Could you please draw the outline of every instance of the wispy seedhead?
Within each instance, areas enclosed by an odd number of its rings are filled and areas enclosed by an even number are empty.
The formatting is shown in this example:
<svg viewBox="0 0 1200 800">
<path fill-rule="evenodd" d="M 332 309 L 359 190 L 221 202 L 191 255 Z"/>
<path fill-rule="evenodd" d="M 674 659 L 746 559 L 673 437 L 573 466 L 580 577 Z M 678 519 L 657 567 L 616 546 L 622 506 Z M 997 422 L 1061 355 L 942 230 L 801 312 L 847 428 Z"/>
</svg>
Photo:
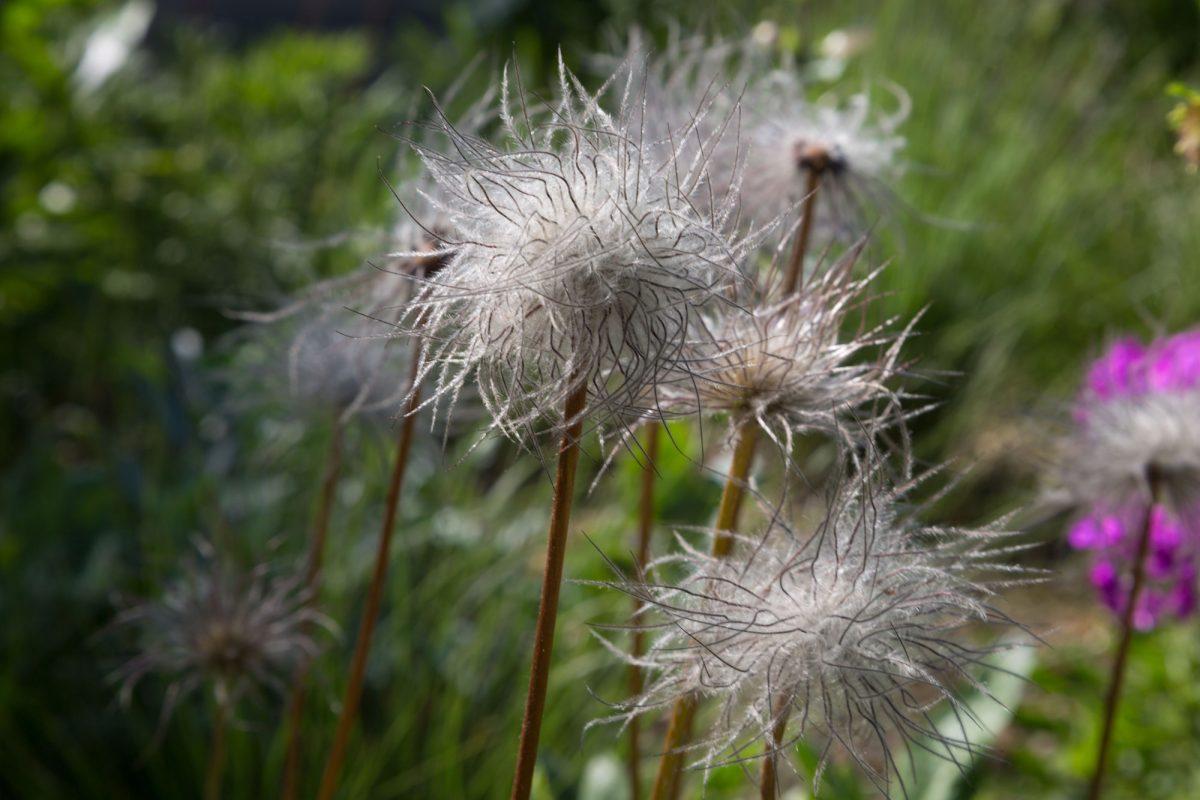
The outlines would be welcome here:
<svg viewBox="0 0 1200 800">
<path fill-rule="evenodd" d="M 856 332 L 845 332 L 847 317 L 865 310 L 867 290 L 878 271 L 858 280 L 852 277 L 856 253 L 803 285 L 795 294 L 783 300 L 746 309 L 737 306 L 715 307 L 701 317 L 702 324 L 688 352 L 695 378 L 688 382 L 677 382 L 664 387 L 662 405 L 674 413 L 729 414 L 735 431 L 745 424 L 757 424 L 784 453 L 791 453 L 796 436 L 816 432 L 847 444 L 860 443 L 866 430 L 881 431 L 889 421 L 902 421 L 899 403 L 903 396 L 893 382 L 906 370 L 899 353 L 911 327 L 895 331 L 892 320 L 860 327 Z"/>
<path fill-rule="evenodd" d="M 775 751 L 772 729 L 781 718 L 787 718 L 780 751 L 803 739 L 822 749 L 822 767 L 835 750 L 851 756 L 881 791 L 907 790 L 894 755 L 896 746 L 921 747 L 953 760 L 977 750 L 968 739 L 935 731 L 929 711 L 945 701 L 961 715 L 972 714 L 959 700 L 959 688 L 998 646 L 979 643 L 978 627 L 1015 624 L 990 604 L 998 589 L 1030 580 L 1028 573 L 1008 561 L 1018 546 L 1002 523 L 978 529 L 926 526 L 904 504 L 917 479 L 892 487 L 878 463 L 847 479 L 831 496 L 828 516 L 812 531 L 788 525 L 777 515 L 761 535 L 740 537 L 732 556 L 718 559 L 680 535 L 680 552 L 652 562 L 646 576 L 610 584 L 644 602 L 640 625 L 659 631 L 649 653 L 637 662 L 652 676 L 643 695 L 621 705 L 610 721 L 620 721 L 666 706 L 687 695 L 716 704 L 714 717 L 699 716 L 692 746 L 696 765 L 708 770 L 722 764 L 758 758 Z"/>
<path fill-rule="evenodd" d="M 219 704 L 227 707 L 248 691 L 269 690 L 283 695 L 297 666 L 308 663 L 319 649 L 313 634 L 332 625 L 309 604 L 302 574 L 278 574 L 265 564 L 243 572 L 228 566 L 209 551 L 203 559 L 186 561 L 182 575 L 157 599 L 144 601 L 121 611 L 116 620 L 117 627 L 130 630 L 137 639 L 138 653 L 115 673 L 122 701 L 128 703 L 137 684 L 148 675 L 157 675 L 169 681 L 163 712 L 164 721 L 183 698 L 204 686 L 210 686 Z"/>
<path fill-rule="evenodd" d="M 820 199 L 815 220 L 822 239 L 849 242 L 861 237 L 874 221 L 873 215 L 888 198 L 885 181 L 899 173 L 902 167 L 899 157 L 906 140 L 896 132 L 909 113 L 908 97 L 899 87 L 893 90 L 898 108 L 888 114 L 878 112 L 873 99 L 863 92 L 840 101 L 830 94 L 811 102 L 800 79 L 791 71 L 777 70 L 751 81 L 742 100 L 746 115 L 746 167 L 740 193 L 742 216 L 749 220 L 770 219 L 802 202 L 810 190 L 810 176 L 815 172 L 820 178 Z"/>
<path fill-rule="evenodd" d="M 1138 539 L 1149 519 L 1149 548 L 1144 566 L 1147 579 L 1133 612 L 1132 624 L 1141 629 L 1153 627 L 1167 614 L 1185 618 L 1196 609 L 1197 572 L 1200 567 L 1200 331 L 1188 331 L 1144 345 L 1130 338 L 1116 342 L 1092 366 L 1074 409 L 1076 428 L 1063 444 L 1059 475 L 1080 513 L 1068 534 L 1071 546 L 1094 553 L 1091 578 L 1105 604 L 1119 613 L 1126 609 L 1132 586 Z"/>
<path fill-rule="evenodd" d="M 442 151 L 416 146 L 441 195 L 433 204 L 451 220 L 454 233 L 437 253 L 447 256 L 446 268 L 426 281 L 409 309 L 409 329 L 425 337 L 421 373 L 434 407 L 451 408 L 465 386 L 475 383 L 497 430 L 526 443 L 530 433 L 561 430 L 563 402 L 582 384 L 588 385 L 588 418 L 600 423 L 638 417 L 645 388 L 684 366 L 679 355 L 697 308 L 739 277 L 739 262 L 750 244 L 726 236 L 721 215 L 698 210 L 692 199 L 698 174 L 678 172 L 675 156 L 652 153 L 628 120 L 636 88 L 629 82 L 611 114 L 560 65 L 559 98 L 552 104 L 536 101 L 518 86 L 511 92 L 505 80 L 501 114 L 509 141 L 503 149 L 442 124 L 451 146 Z"/>
<path fill-rule="evenodd" d="M 448 223 L 433 212 L 425 214 L 427 226 L 419 226 L 405 213 L 386 235 L 386 248 L 397 252 L 376 258 L 348 274 L 312 283 L 265 311 L 233 311 L 229 314 L 248 323 L 230 337 L 226 345 L 232 356 L 217 376 L 227 387 L 231 404 L 237 409 L 284 405 L 294 414 L 335 416 L 344 421 L 355 415 L 392 416 L 404 398 L 411 351 L 394 337 L 413 292 L 413 282 L 437 271 L 445 259 L 437 252 Z M 400 185 L 399 190 L 421 209 L 428 205 L 422 196 L 431 189 L 425 180 L 417 178 Z"/>
<path fill-rule="evenodd" d="M 620 52 L 648 97 L 642 123 L 651 140 L 684 141 L 690 155 L 703 154 L 714 195 L 735 202 L 741 224 L 769 225 L 780 216 L 792 217 L 811 190 L 814 172 L 821 178 L 816 220 L 819 241 L 849 243 L 863 236 L 892 197 L 886 183 L 902 171 L 901 153 L 907 143 L 898 131 L 911 110 L 908 95 L 898 87 L 891 87 L 892 111 L 881 111 L 879 94 L 860 93 L 841 98 L 829 93 L 814 101 L 796 70 L 769 64 L 768 52 L 751 38 L 723 40 L 673 32 L 664 48 L 654 51 L 645 36 L 635 30 Z M 691 127 L 691 142 L 678 134 L 683 118 L 700 120 Z M 602 59 L 609 66 L 616 58 Z"/>
</svg>

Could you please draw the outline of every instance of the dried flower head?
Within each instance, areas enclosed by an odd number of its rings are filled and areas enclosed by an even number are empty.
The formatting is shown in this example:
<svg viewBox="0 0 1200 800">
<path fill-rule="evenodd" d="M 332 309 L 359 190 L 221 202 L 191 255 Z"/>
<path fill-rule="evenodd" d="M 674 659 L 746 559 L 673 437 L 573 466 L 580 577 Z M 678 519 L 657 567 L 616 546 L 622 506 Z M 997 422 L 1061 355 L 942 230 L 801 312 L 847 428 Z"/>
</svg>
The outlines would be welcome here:
<svg viewBox="0 0 1200 800">
<path fill-rule="evenodd" d="M 414 144 L 441 193 L 432 203 L 451 220 L 454 233 L 439 252 L 448 258 L 446 268 L 426 281 L 409 310 L 412 329 L 426 337 L 420 377 L 431 387 L 429 404 L 450 407 L 467 383 L 475 383 L 497 429 L 519 441 L 532 431 L 559 428 L 565 400 L 586 384 L 590 418 L 602 422 L 640 413 L 637 402 L 645 387 L 681 365 L 679 354 L 697 306 L 739 276 L 738 263 L 749 244 L 731 240 L 722 232 L 725 219 L 718 212 L 701 213 L 691 201 L 699 173 L 679 173 L 675 159 L 653 155 L 630 126 L 628 112 L 636 89 L 629 82 L 615 113 L 610 115 L 560 63 L 560 100 L 552 108 L 530 111 L 526 95 L 518 88 L 514 112 L 505 78 L 501 115 L 511 143 L 502 149 L 444 125 L 451 147 L 442 152 Z"/>
<path fill-rule="evenodd" d="M 703 327 L 687 351 L 695 376 L 689 383 L 678 382 L 663 387 L 662 406 L 675 413 L 728 414 L 733 418 L 732 431 L 747 423 L 758 425 L 786 454 L 792 452 L 795 436 L 815 431 L 849 443 L 861 440 L 860 432 L 866 428 L 878 430 L 897 409 L 902 395 L 888 384 L 905 369 L 898 356 L 910 329 L 892 330 L 893 319 L 861 329 L 851 336 L 843 333 L 847 315 L 864 309 L 866 291 L 877 272 L 857 281 L 852 275 L 856 252 L 803 285 L 798 292 L 781 301 L 746 311 L 735 306 L 718 308 L 702 317 Z"/>
<path fill-rule="evenodd" d="M 1134 612 L 1134 623 L 1141 628 L 1152 627 L 1166 612 L 1185 617 L 1195 609 L 1196 575 L 1200 559 L 1200 334 L 1199 330 L 1177 334 L 1145 346 L 1132 339 L 1117 341 L 1092 366 L 1074 411 L 1076 431 L 1066 443 L 1061 476 L 1083 516 L 1074 523 L 1068 538 L 1073 547 L 1092 551 L 1096 557 L 1091 576 L 1105 602 L 1117 612 L 1125 609 L 1131 588 L 1130 563 L 1135 559 L 1137 540 L 1150 513 L 1150 550 L 1145 568 L 1150 581 Z"/>
<path fill-rule="evenodd" d="M 747 117 L 747 151 L 745 173 L 740 194 L 742 216 L 750 220 L 770 219 L 789 210 L 809 194 L 812 175 L 820 176 L 820 199 L 817 205 L 816 223 L 824 239 L 853 240 L 865 233 L 867 209 L 887 198 L 883 180 L 896 174 L 901 166 L 898 157 L 906 141 L 896 132 L 909 113 L 908 97 L 900 88 L 894 90 L 900 107 L 891 114 L 877 114 L 867 94 L 857 94 L 840 103 L 828 96 L 811 103 L 799 78 L 793 72 L 778 70 L 751 82 L 742 98 Z"/>
<path fill-rule="evenodd" d="M 976 749 L 968 739 L 936 732 L 928 711 L 946 700 L 962 713 L 957 690 L 988 654 L 1005 645 L 981 644 L 976 627 L 1014 624 L 990 605 L 997 589 L 1030 580 L 1025 571 L 1009 563 L 1009 555 L 1020 548 L 999 524 L 976 530 L 924 526 L 901 507 L 917 480 L 890 488 L 877 464 L 845 482 L 832 497 L 827 518 L 808 536 L 775 519 L 761 537 L 740 537 L 732 556 L 720 559 L 680 538 L 681 551 L 650 564 L 648 578 L 614 584 L 644 603 L 642 625 L 659 631 L 648 654 L 636 662 L 652 675 L 643 694 L 621 705 L 612 720 L 626 720 L 689 696 L 716 702 L 716 715 L 696 728 L 692 750 L 703 769 L 777 752 L 773 728 L 786 725 L 779 751 L 804 738 L 823 748 L 822 766 L 836 749 L 846 752 L 885 794 L 899 780 L 892 747 L 911 742 L 951 758 Z"/>
<path fill-rule="evenodd" d="M 365 264 L 349 274 L 314 282 L 269 311 L 237 311 L 230 315 L 249 323 L 231 335 L 226 345 L 231 354 L 228 365 L 219 374 L 236 409 L 272 406 L 285 399 L 288 410 L 309 414 L 335 414 L 343 420 L 358 414 L 392 414 L 405 397 L 410 351 L 393 337 L 412 294 L 412 281 L 436 272 L 443 262 L 437 236 L 446 230 L 447 221 L 432 212 L 425 215 L 427 227 L 418 226 L 406 213 L 386 234 L 389 248 L 404 254 Z M 400 186 L 399 191 L 418 200 L 431 189 L 419 176 Z"/>
<path fill-rule="evenodd" d="M 398 343 L 385 334 L 396 325 L 411 291 L 410 282 L 396 272 L 416 263 L 412 260 L 382 268 L 368 265 L 347 276 L 319 282 L 275 311 L 235 315 L 250 323 L 233 337 L 234 354 L 224 376 L 234 403 L 242 408 L 287 397 L 289 407 L 308 413 L 333 413 L 345 419 L 358 413 L 391 412 L 403 398 L 406 357 Z"/>
<path fill-rule="evenodd" d="M 135 630 L 141 651 L 117 671 L 122 702 L 128 702 L 137 684 L 146 676 L 154 673 L 170 680 L 163 713 L 164 721 L 184 697 L 206 684 L 210 684 L 220 705 L 230 705 L 246 691 L 266 689 L 284 693 L 295 667 L 309 661 L 319 649 L 313 633 L 331 624 L 308 604 L 302 575 L 279 575 L 263 564 L 247 572 L 234 571 L 210 553 L 200 562 L 188 561 L 181 577 L 166 589 L 162 597 L 135 605 L 118 614 L 116 624 Z"/>
</svg>

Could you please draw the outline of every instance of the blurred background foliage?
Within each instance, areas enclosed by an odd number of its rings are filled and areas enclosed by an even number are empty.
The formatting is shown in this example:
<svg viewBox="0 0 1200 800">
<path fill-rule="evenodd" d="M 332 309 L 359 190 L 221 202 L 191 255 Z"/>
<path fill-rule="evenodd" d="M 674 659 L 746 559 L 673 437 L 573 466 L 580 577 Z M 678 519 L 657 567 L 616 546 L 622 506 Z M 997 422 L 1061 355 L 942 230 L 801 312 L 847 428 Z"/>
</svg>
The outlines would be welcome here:
<svg viewBox="0 0 1200 800">
<path fill-rule="evenodd" d="M 1187 0 L 1034 0 L 1028 3 L 744 1 L 701 12 L 695 4 L 513 0 L 442 4 L 101 3 L 88 0 L 9 0 L 0 7 L 0 608 L 0 796 L 15 798 L 187 797 L 200 795 L 210 708 L 197 700 L 160 725 L 161 686 L 149 681 L 122 710 L 108 676 L 129 651 L 109 625 L 121 598 L 156 594 L 196 536 L 219 539 L 244 559 L 302 555 L 330 423 L 287 408 L 238 415 L 215 374 L 228 365 L 229 308 L 263 307 L 317 278 L 346 272 L 387 250 L 386 233 L 401 215 L 385 181 L 404 175 L 398 125 L 430 112 L 421 86 L 443 92 L 467 73 L 452 103 L 472 101 L 507 58 L 536 86 L 551 70 L 558 47 L 576 68 L 640 23 L 661 39 L 674 22 L 727 37 L 754 33 L 811 75 L 814 93 L 899 83 L 912 97 L 907 176 L 898 184 L 871 251 L 891 263 L 882 278 L 884 314 L 926 313 L 907 354 L 934 378 L 917 385 L 939 405 L 914 423 L 919 456 L 932 464 L 951 457 L 975 468 L 941 512 L 972 521 L 1030 502 L 1048 438 L 1080 378 L 1081 361 L 1114 335 L 1193 327 L 1200 318 L 1200 186 L 1172 152 L 1166 84 L 1200 82 L 1200 6 Z M 508 791 L 536 601 L 547 479 L 537 464 L 492 441 L 455 468 L 468 443 L 429 438 L 418 446 L 368 681 L 362 728 L 352 747 L 343 797 L 494 797 Z M 954 797 L 1076 797 L 1091 763 L 1113 625 L 1091 602 L 1081 565 L 1052 543 L 1038 557 L 1059 573 L 1047 587 L 1010 599 L 1049 641 L 1011 727 L 997 733 L 998 759 L 979 762 Z M 1116 743 L 1111 797 L 1186 798 L 1200 795 L 1200 656 L 1194 623 L 1139 637 Z M 622 621 L 626 599 L 573 582 L 565 586 L 539 785 L 545 797 L 619 797 L 607 786 L 624 743 L 611 728 L 581 732 L 608 699 L 623 692 L 624 673 L 590 637 L 589 623 Z M 323 597 L 342 634 L 321 665 L 320 699 L 309 708 L 305 785 L 316 781 L 373 550 L 391 434 L 386 417 L 351 429 Z M 602 551 L 627 567 L 638 469 L 626 462 L 580 506 L 566 574 L 574 580 L 607 577 Z M 283 760 L 276 698 L 245 704 L 232 739 L 228 797 L 273 796 Z M 672 453 L 662 466 L 663 519 L 704 523 L 717 492 L 686 457 Z M 732 781 L 714 781 L 711 797 L 738 796 Z M 1053 543 L 1062 519 L 1034 528 Z"/>
</svg>

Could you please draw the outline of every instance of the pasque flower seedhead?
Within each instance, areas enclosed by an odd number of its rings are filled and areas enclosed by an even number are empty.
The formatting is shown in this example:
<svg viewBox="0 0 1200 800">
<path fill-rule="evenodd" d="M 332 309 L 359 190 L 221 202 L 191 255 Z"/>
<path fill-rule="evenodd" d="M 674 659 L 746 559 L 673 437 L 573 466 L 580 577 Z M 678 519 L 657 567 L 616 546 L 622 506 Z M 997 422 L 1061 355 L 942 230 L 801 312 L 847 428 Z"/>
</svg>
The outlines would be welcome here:
<svg viewBox="0 0 1200 800">
<path fill-rule="evenodd" d="M 781 749 L 806 738 L 829 754 L 837 748 L 850 755 L 884 792 L 898 779 L 891 747 L 912 739 L 949 757 L 975 748 L 968 739 L 934 731 L 927 712 L 940 701 L 958 705 L 958 688 L 998 645 L 981 644 L 977 627 L 1014 624 L 991 605 L 994 593 L 1002 587 L 1032 580 L 1026 571 L 1009 563 L 1010 554 L 1021 548 L 1002 524 L 972 530 L 924 525 L 903 505 L 916 480 L 889 487 L 882 465 L 867 466 L 833 493 L 826 519 L 808 534 L 776 516 L 762 534 L 740 537 L 730 557 L 716 557 L 680 536 L 680 552 L 654 561 L 644 576 L 611 584 L 643 602 L 639 626 L 659 632 L 646 656 L 635 660 L 650 676 L 645 693 L 621 705 L 610 721 L 623 721 L 692 695 L 717 706 L 716 714 L 694 733 L 692 748 L 697 764 L 705 769 L 775 751 L 774 727 L 785 720 L 787 734 L 779 739 Z"/>
<path fill-rule="evenodd" d="M 205 685 L 210 685 L 221 705 L 229 705 L 247 691 L 267 689 L 283 694 L 297 667 L 308 662 L 319 649 L 314 634 L 332 624 L 310 605 L 302 574 L 280 574 L 264 564 L 243 573 L 230 567 L 210 553 L 203 560 L 189 561 L 179 579 L 168 586 L 160 598 L 132 605 L 117 616 L 116 625 L 135 632 L 140 651 L 117 671 L 122 700 L 127 703 L 139 681 L 154 673 L 170 681 L 163 715 L 165 719 L 182 698 Z"/>
<path fill-rule="evenodd" d="M 691 199 L 693 185 L 681 182 L 673 156 L 645 146 L 628 120 L 636 88 L 629 83 L 612 115 L 560 64 L 558 102 L 533 111 L 520 87 L 514 99 L 505 80 L 501 113 L 510 142 L 504 149 L 445 127 L 451 146 L 445 151 L 417 148 L 440 193 L 432 202 L 451 220 L 454 234 L 443 243 L 446 268 L 424 282 L 409 310 L 410 330 L 425 337 L 421 373 L 433 406 L 451 406 L 466 384 L 475 383 L 495 428 L 522 442 L 531 433 L 561 429 L 564 400 L 586 383 L 589 417 L 598 422 L 627 419 L 644 413 L 645 388 L 686 366 L 680 355 L 698 306 L 717 298 L 719 290 L 740 279 L 739 263 L 750 243 L 727 236 L 720 218 L 700 211 Z"/>
<path fill-rule="evenodd" d="M 663 407 L 674 413 L 730 415 L 733 431 L 745 424 L 757 424 L 786 454 L 792 452 L 795 436 L 818 432 L 850 445 L 861 441 L 865 430 L 881 430 L 889 420 L 902 420 L 899 403 L 903 396 L 893 383 L 905 370 L 899 353 L 911 327 L 895 330 L 891 319 L 847 333 L 845 324 L 850 314 L 864 312 L 867 290 L 878 271 L 856 280 L 852 274 L 857 250 L 833 267 L 814 277 L 788 298 L 745 309 L 736 304 L 714 307 L 700 316 L 701 324 L 687 351 L 695 375 L 692 380 L 663 386 Z"/>
<path fill-rule="evenodd" d="M 897 131 L 909 113 L 908 96 L 897 87 L 894 91 L 899 107 L 890 114 L 879 114 L 867 93 L 855 94 L 840 102 L 829 95 L 811 102 L 800 79 L 790 71 L 778 70 L 750 82 L 742 99 L 746 115 L 746 165 L 740 195 L 742 216 L 750 221 L 773 218 L 804 200 L 810 190 L 812 173 L 819 174 L 821 186 L 816 219 L 823 239 L 853 240 L 863 235 L 871 220 L 864 218 L 869 207 L 887 198 L 884 181 L 901 171 L 899 155 L 906 142 Z"/>
</svg>

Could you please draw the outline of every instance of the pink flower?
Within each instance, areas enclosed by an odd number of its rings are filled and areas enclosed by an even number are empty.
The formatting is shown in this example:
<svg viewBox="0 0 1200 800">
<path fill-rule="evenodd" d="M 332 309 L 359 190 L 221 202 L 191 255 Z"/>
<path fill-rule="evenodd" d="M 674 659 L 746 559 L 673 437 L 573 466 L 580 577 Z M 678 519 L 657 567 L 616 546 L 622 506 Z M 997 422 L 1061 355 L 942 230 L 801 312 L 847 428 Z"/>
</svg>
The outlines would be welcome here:
<svg viewBox="0 0 1200 800">
<path fill-rule="evenodd" d="M 1144 565 L 1145 583 L 1134 613 L 1134 625 L 1141 630 L 1155 626 L 1166 614 L 1184 618 L 1195 610 L 1197 569 L 1200 556 L 1200 330 L 1192 330 L 1144 345 L 1133 339 L 1117 340 L 1091 367 L 1073 413 L 1078 425 L 1065 475 L 1076 500 L 1086 513 L 1069 528 L 1068 541 L 1073 548 L 1091 551 L 1096 559 L 1089 575 L 1103 602 L 1119 614 L 1127 608 L 1139 539 L 1147 519 L 1147 500 L 1155 498 L 1149 513 L 1149 544 Z"/>
</svg>

